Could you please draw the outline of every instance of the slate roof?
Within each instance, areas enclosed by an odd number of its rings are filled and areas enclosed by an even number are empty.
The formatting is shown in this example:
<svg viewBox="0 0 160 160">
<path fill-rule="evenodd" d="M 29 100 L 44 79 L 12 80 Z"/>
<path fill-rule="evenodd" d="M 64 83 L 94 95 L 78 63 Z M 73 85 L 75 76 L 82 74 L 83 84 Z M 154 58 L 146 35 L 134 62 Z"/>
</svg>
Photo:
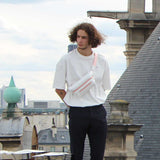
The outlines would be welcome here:
<svg viewBox="0 0 160 160">
<path fill-rule="evenodd" d="M 21 137 L 23 135 L 23 131 L 25 119 L 25 117 L 19 117 L 21 118 L 16 118 L 4 119 L 0 119 L 0 138 L 9 137 Z"/>
<path fill-rule="evenodd" d="M 38 143 L 41 144 L 48 144 L 52 145 L 65 144 L 70 145 L 70 143 L 69 130 L 67 129 L 61 128 L 57 128 L 57 133 L 55 137 L 52 136 L 52 130 L 50 127 L 49 129 L 41 130 L 38 134 Z M 89 160 L 90 158 L 90 150 L 88 136 L 86 136 L 85 145 L 84 151 L 83 160 Z M 71 157 L 70 153 L 68 156 L 67 154 L 66 160 L 70 160 L 70 155 Z"/>
<path fill-rule="evenodd" d="M 138 153 L 137 160 L 160 160 L 160 101 L 160 25 L 159 23 L 145 43 L 132 62 L 122 75 L 109 94 L 105 104 L 109 114 L 110 107 L 108 101 L 120 99 L 128 101 L 130 103 L 129 108 L 129 114 L 132 119 L 133 117 L 133 122 L 139 124 L 144 124 L 140 131 L 136 132 L 135 139 L 135 148 Z M 139 139 L 142 134 L 144 139 Z"/>
<path fill-rule="evenodd" d="M 70 144 L 69 132 L 68 129 L 61 128 L 57 128 L 57 132 L 54 138 L 52 135 L 52 130 L 50 127 L 49 129 L 41 130 L 38 134 L 38 143 L 41 144 L 52 144 L 50 145 L 57 144 Z"/>
</svg>

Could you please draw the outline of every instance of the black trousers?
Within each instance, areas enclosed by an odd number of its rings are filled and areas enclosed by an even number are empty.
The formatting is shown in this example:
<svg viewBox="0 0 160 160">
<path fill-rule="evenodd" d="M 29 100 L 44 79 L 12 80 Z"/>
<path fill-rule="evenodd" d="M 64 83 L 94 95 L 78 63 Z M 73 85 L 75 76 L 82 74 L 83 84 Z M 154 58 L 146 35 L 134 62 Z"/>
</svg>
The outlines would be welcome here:
<svg viewBox="0 0 160 160">
<path fill-rule="evenodd" d="M 70 107 L 69 114 L 69 126 L 70 138 L 71 156 L 71 160 L 82 160 L 83 158 L 84 145 L 86 134 L 88 134 L 88 138 L 89 138 L 91 160 L 103 160 L 104 153 L 105 147 L 107 130 L 106 111 L 102 104 L 97 106 L 87 107 Z"/>
</svg>

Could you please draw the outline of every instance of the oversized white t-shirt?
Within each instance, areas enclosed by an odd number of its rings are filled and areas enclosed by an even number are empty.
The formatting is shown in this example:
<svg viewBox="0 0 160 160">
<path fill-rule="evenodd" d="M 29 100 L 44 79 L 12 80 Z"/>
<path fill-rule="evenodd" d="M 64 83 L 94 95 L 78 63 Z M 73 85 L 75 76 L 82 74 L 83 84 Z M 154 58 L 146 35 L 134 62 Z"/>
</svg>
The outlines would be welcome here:
<svg viewBox="0 0 160 160">
<path fill-rule="evenodd" d="M 62 57 L 56 66 L 56 70 L 54 80 L 53 87 L 57 89 L 61 89 L 66 90 L 66 94 L 63 100 L 67 105 L 75 107 L 83 107 L 97 105 L 102 104 L 105 102 L 106 98 L 105 90 L 110 89 L 110 76 L 108 64 L 104 56 L 98 54 L 97 59 L 96 67 L 94 71 L 95 73 L 95 79 L 96 83 L 95 84 L 88 92 L 83 95 L 79 96 L 66 89 L 68 88 L 82 77 L 88 73 L 90 72 L 94 58 L 94 54 L 92 52 L 92 55 L 88 56 L 84 56 L 79 53 L 77 49 L 75 49 Z"/>
</svg>

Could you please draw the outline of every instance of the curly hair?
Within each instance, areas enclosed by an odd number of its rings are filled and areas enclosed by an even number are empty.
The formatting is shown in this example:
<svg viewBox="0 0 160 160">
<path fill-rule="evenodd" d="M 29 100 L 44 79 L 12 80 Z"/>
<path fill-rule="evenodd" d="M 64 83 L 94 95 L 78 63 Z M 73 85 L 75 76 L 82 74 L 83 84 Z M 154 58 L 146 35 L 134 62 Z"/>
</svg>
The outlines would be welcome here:
<svg viewBox="0 0 160 160">
<path fill-rule="evenodd" d="M 88 23 L 80 23 L 71 30 L 69 36 L 70 41 L 74 43 L 75 41 L 76 43 L 77 37 L 77 33 L 79 29 L 80 31 L 80 29 L 85 31 L 88 34 L 89 38 L 89 44 L 90 44 L 92 48 L 96 48 L 99 45 L 104 42 L 105 39 L 103 35 L 101 34 L 100 33 L 92 24 Z"/>
</svg>

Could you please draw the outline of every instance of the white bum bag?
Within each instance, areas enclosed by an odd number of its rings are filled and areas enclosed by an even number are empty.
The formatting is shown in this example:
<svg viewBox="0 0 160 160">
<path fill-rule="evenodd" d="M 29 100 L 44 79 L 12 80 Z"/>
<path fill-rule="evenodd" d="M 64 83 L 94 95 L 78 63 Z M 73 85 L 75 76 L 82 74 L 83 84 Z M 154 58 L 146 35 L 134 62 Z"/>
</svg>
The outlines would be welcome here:
<svg viewBox="0 0 160 160">
<path fill-rule="evenodd" d="M 95 84 L 95 81 L 94 72 L 97 61 L 97 55 L 95 52 L 94 56 L 94 60 L 93 62 L 91 71 L 84 76 L 79 80 L 73 84 L 73 85 L 68 88 L 68 90 L 72 92 L 74 94 L 76 94 L 80 96 L 83 95 L 89 91 L 91 87 Z"/>
</svg>

